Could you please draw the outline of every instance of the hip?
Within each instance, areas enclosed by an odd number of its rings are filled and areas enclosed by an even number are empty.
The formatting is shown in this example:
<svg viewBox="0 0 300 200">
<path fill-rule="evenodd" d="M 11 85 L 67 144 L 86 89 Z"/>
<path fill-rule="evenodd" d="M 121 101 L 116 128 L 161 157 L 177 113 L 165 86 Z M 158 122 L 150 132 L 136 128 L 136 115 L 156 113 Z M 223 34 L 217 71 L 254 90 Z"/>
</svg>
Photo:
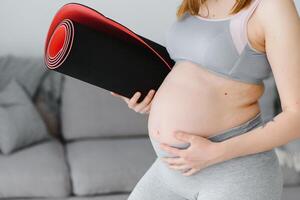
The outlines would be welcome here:
<svg viewBox="0 0 300 200">
<path fill-rule="evenodd" d="M 274 149 L 258 153 L 235 158 L 209 166 L 203 169 L 191 176 L 183 176 L 181 172 L 176 170 L 170 169 L 164 162 L 159 159 L 161 157 L 174 157 L 159 148 L 159 142 L 150 137 L 151 142 L 158 157 L 155 163 L 157 170 L 157 172 L 169 188 L 184 196 L 188 196 L 192 197 L 196 196 L 200 197 L 202 193 L 206 195 L 208 190 L 218 190 L 220 194 L 224 195 L 230 191 L 239 193 L 242 195 L 262 195 L 273 194 L 269 197 L 264 199 L 280 199 L 281 191 L 282 193 L 283 181 L 282 173 L 277 155 Z M 212 141 L 216 142 L 220 142 L 245 133 L 259 127 L 264 123 L 259 112 L 255 117 L 240 125 L 208 138 Z M 183 149 L 188 148 L 189 144 L 181 144 L 172 146 Z"/>
</svg>

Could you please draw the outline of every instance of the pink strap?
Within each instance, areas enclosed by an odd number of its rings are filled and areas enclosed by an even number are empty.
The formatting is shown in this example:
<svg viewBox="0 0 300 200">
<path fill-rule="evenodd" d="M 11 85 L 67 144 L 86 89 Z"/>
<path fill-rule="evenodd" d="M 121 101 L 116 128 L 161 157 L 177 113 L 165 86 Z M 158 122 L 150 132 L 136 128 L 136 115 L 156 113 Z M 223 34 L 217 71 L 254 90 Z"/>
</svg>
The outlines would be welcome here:
<svg viewBox="0 0 300 200">
<path fill-rule="evenodd" d="M 252 0 L 255 1 L 250 4 L 250 8 L 247 9 L 246 21 L 244 22 L 248 21 L 249 18 L 253 13 L 261 1 L 262 0 Z"/>
<path fill-rule="evenodd" d="M 247 12 L 246 19 L 244 20 L 243 21 L 242 31 L 242 35 L 244 39 L 245 42 L 248 43 L 251 48 L 254 49 L 251 45 L 248 38 L 247 29 L 247 23 L 257 7 L 262 0 L 255 0 L 251 6 L 249 12 Z"/>
<path fill-rule="evenodd" d="M 237 18 L 235 18 L 231 21 L 230 25 L 230 29 L 233 41 L 235 45 L 238 52 L 241 53 L 246 44 L 249 43 L 250 46 L 250 44 L 248 40 L 247 29 L 247 23 L 249 20 L 249 19 L 254 12 L 257 7 L 262 0 L 253 0 L 250 5 L 246 10 L 242 10 L 243 13 Z"/>
</svg>

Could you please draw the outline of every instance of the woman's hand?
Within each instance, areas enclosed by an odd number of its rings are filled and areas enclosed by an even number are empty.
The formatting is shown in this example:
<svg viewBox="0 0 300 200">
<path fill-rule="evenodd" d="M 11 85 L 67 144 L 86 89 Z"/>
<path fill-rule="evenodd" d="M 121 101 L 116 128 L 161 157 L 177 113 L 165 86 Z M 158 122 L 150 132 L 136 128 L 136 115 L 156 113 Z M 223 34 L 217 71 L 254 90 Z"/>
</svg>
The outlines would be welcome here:
<svg viewBox="0 0 300 200">
<path fill-rule="evenodd" d="M 225 152 L 221 145 L 217 142 L 213 142 L 203 137 L 189 133 L 181 131 L 176 131 L 175 136 L 178 139 L 186 143 L 190 143 L 190 146 L 186 149 L 181 149 L 174 147 L 172 147 L 166 144 L 161 143 L 160 148 L 165 151 L 176 156 L 175 158 L 169 157 L 163 157 L 162 160 L 168 164 L 169 168 L 181 171 L 184 176 L 189 176 L 197 172 L 202 169 L 214 164 L 224 161 L 224 157 L 223 156 Z"/>
<path fill-rule="evenodd" d="M 137 103 L 138 100 L 141 95 L 141 93 L 140 92 L 136 92 L 130 99 L 114 92 L 109 92 L 114 96 L 119 97 L 123 99 L 128 105 L 128 107 L 136 112 L 138 112 L 142 114 L 148 113 L 150 112 L 152 100 L 155 93 L 155 90 L 151 89 L 153 90 L 150 90 L 143 100 L 139 103 Z"/>
</svg>

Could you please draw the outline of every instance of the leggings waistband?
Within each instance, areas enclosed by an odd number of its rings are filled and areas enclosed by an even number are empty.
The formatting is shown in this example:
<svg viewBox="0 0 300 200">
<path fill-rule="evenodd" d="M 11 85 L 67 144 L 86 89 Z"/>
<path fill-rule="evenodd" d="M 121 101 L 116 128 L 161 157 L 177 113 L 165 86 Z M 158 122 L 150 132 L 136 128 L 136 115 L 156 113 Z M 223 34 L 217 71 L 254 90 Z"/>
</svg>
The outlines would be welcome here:
<svg viewBox="0 0 300 200">
<path fill-rule="evenodd" d="M 258 113 L 258 114 L 249 120 L 241 124 L 218 133 L 216 135 L 206 138 L 214 142 L 220 142 L 228 139 L 232 137 L 240 135 L 244 133 L 257 127 L 263 123 L 263 120 L 261 116 L 261 112 Z"/>
<path fill-rule="evenodd" d="M 240 135 L 249 131 L 257 127 L 263 123 L 263 120 L 261 116 L 261 115 L 260 111 L 256 116 L 245 122 L 239 125 L 225 130 L 220 132 L 213 136 L 208 137 L 206 138 L 214 142 L 220 142 L 228 139 L 232 137 Z M 171 156 L 159 148 L 159 143 L 155 140 L 153 138 L 149 137 L 155 150 L 158 156 Z M 189 147 L 190 143 L 186 143 L 182 144 L 172 145 L 172 146 L 180 149 L 184 149 Z"/>
</svg>

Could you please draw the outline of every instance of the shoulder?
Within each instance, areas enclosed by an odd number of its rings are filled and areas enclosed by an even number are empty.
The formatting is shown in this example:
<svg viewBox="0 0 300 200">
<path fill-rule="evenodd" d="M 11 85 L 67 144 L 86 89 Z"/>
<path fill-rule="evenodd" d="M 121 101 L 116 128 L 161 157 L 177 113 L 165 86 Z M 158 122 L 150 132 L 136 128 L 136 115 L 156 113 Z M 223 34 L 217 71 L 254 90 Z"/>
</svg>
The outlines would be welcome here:
<svg viewBox="0 0 300 200">
<path fill-rule="evenodd" d="M 273 26 L 277 26 L 282 23 L 289 23 L 295 21 L 299 21 L 299 17 L 295 3 L 295 0 L 260 0 L 260 2 L 257 8 L 257 17 L 259 22 L 263 28 L 271 27 Z"/>
</svg>

